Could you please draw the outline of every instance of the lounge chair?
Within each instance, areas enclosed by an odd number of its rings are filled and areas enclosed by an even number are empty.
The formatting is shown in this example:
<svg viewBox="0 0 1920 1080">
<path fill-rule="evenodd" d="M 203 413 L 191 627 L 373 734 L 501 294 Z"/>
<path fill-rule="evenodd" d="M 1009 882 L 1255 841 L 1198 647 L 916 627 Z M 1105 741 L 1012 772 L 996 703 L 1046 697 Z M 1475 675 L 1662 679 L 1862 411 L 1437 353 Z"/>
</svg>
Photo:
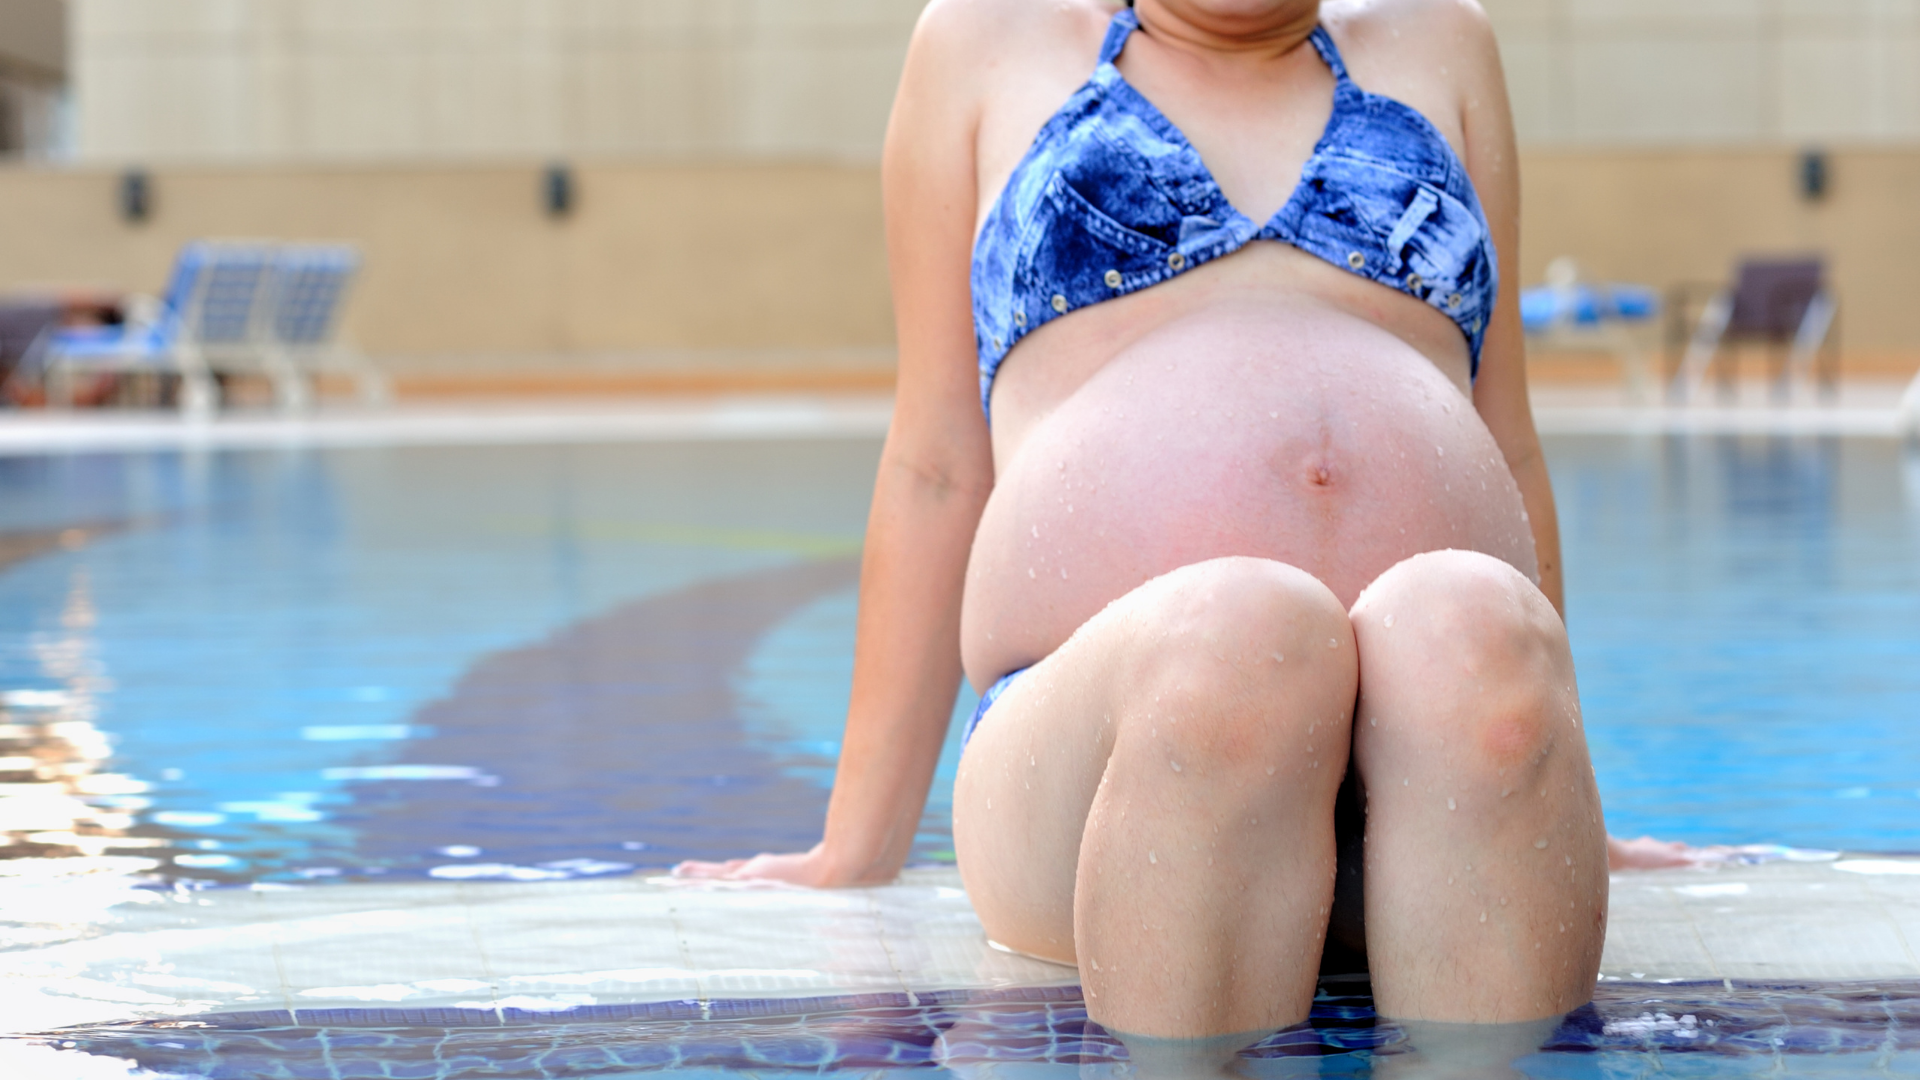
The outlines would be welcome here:
<svg viewBox="0 0 1920 1080">
<path fill-rule="evenodd" d="M 1653 289 L 1642 286 L 1584 281 L 1575 261 L 1561 256 L 1548 266 L 1545 284 L 1523 290 L 1520 299 L 1522 323 L 1531 345 L 1548 350 L 1563 349 L 1574 351 L 1598 350 L 1613 354 L 1620 364 L 1630 398 L 1637 401 L 1648 397 L 1652 386 L 1647 350 L 1633 324 L 1649 322 L 1659 311 L 1659 298 Z"/>
<path fill-rule="evenodd" d="M 218 388 L 212 375 L 216 369 L 243 368 L 260 363 L 259 329 L 271 283 L 274 249 L 268 244 L 237 242 L 196 242 L 182 248 L 156 318 L 149 322 L 133 322 L 117 327 L 70 328 L 53 333 L 43 357 L 50 405 L 71 405 L 72 377 L 77 371 L 156 372 L 177 374 L 181 381 L 177 400 L 183 415 L 206 416 L 217 406 Z"/>
<path fill-rule="evenodd" d="M 360 354 L 339 344 L 337 332 L 342 303 L 361 262 L 357 250 L 346 244 L 291 244 L 281 246 L 275 254 L 269 314 L 264 321 L 264 362 L 282 408 L 299 410 L 311 404 L 313 376 L 335 372 L 354 376 L 362 399 L 370 404 L 383 403 L 390 395 L 385 377 Z"/>
<path fill-rule="evenodd" d="M 1763 343 L 1771 346 L 1779 370 L 1774 389 L 1776 398 L 1785 399 L 1817 378 L 1821 392 L 1833 393 L 1837 372 L 1837 304 L 1826 284 L 1823 259 L 1811 257 L 1788 259 L 1747 259 L 1740 263 L 1733 286 L 1712 289 L 1690 336 L 1685 333 L 1688 286 L 1677 287 L 1669 343 L 1687 342 L 1670 386 L 1670 398 L 1679 403 L 1694 402 L 1726 344 Z M 1722 365 L 1721 377 L 1723 392 L 1732 386 L 1732 365 Z"/>
</svg>

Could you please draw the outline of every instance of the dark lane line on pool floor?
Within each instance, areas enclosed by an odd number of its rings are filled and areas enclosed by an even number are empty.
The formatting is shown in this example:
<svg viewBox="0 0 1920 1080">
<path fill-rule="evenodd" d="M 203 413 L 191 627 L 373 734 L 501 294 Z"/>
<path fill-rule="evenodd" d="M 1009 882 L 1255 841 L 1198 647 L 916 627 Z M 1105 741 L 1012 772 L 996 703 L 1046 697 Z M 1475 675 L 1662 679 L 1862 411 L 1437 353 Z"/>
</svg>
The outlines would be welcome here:
<svg viewBox="0 0 1920 1080">
<path fill-rule="evenodd" d="M 618 862 L 660 867 L 687 857 L 727 857 L 813 843 L 824 816 L 828 791 L 783 772 L 787 760 L 755 745 L 743 727 L 732 678 L 765 632 L 804 603 L 857 582 L 858 560 L 851 557 L 800 563 L 710 582 L 634 602 L 564 629 L 535 644 L 485 656 L 472 666 L 447 697 L 421 707 L 408 722 L 436 735 L 407 745 L 394 766 L 455 764 L 472 769 L 472 781 L 455 783 L 369 778 L 348 784 L 352 800 L 335 818 L 358 833 L 357 853 L 369 866 L 418 867 L 431 852 L 450 847 L 465 860 L 437 859 L 442 877 L 496 877 L 487 867 L 518 867 L 521 879 L 538 876 L 539 864 L 573 861 L 573 870 Z"/>
</svg>

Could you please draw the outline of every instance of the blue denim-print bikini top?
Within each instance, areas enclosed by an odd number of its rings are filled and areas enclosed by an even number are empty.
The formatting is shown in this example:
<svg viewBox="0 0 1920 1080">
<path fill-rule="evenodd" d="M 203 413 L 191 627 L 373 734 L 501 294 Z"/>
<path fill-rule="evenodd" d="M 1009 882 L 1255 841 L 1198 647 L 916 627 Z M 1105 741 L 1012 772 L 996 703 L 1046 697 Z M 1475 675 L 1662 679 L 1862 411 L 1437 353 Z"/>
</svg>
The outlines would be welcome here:
<svg viewBox="0 0 1920 1080">
<path fill-rule="evenodd" d="M 1431 304 L 1454 320 L 1468 341 L 1474 375 L 1497 290 L 1497 265 L 1491 235 L 1470 178 L 1442 134 L 1415 108 L 1357 87 L 1324 27 L 1314 29 L 1310 41 L 1337 80 L 1332 114 L 1288 202 L 1262 226 L 1232 207 L 1198 154 L 1178 128 L 1125 80 L 1113 63 L 1139 22 L 1131 7 L 1115 14 L 1093 75 L 1044 126 L 991 209 L 974 248 L 971 283 L 983 408 L 987 408 L 993 376 L 1012 346 L 1033 329 L 1072 310 L 1149 287 L 1256 240 L 1278 240 Z"/>
</svg>

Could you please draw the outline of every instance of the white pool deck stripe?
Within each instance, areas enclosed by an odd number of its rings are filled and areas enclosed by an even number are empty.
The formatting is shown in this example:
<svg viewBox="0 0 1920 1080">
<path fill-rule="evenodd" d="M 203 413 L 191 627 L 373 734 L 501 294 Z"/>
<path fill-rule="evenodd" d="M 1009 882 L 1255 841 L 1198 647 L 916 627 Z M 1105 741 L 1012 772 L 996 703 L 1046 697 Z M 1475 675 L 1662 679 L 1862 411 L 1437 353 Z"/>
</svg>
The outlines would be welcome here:
<svg viewBox="0 0 1920 1080">
<path fill-rule="evenodd" d="M 872 437 L 884 435 L 891 418 L 892 398 L 878 395 L 795 396 L 782 395 L 709 399 L 626 400 L 610 403 L 537 401 L 512 405 L 414 406 L 317 412 L 292 416 L 269 413 L 236 413 L 196 422 L 165 413 L 0 413 L 0 456 L 119 450 L 522 444 Z"/>
<path fill-rule="evenodd" d="M 0 456 L 122 450 L 263 448 L 876 437 L 886 433 L 893 401 L 886 395 L 784 395 L 455 404 L 409 404 L 386 409 L 336 408 L 295 416 L 258 412 L 228 413 L 211 420 L 190 421 L 162 412 L 0 412 Z M 1541 432 L 1551 434 L 1770 434 L 1898 436 L 1916 419 L 1900 412 L 1900 385 L 1847 386 L 1832 403 L 1781 405 L 1753 393 L 1734 403 L 1683 408 L 1626 402 L 1616 390 L 1551 387 L 1535 393 L 1535 417 Z"/>
<path fill-rule="evenodd" d="M 826 891 L 675 882 L 643 877 L 529 884 L 415 882 L 165 893 L 134 889 L 114 873 L 0 876 L 0 1034 L 44 1031 L 66 1025 L 237 1011 L 373 1008 L 564 1009 L 575 1005 L 739 998 L 776 998 L 1073 984 L 1076 971 L 991 949 L 952 870 L 925 868 L 881 888 Z M 1829 861 L 1615 874 L 1602 977 L 1609 980 L 1920 981 L 1920 859 L 1862 856 Z"/>
</svg>

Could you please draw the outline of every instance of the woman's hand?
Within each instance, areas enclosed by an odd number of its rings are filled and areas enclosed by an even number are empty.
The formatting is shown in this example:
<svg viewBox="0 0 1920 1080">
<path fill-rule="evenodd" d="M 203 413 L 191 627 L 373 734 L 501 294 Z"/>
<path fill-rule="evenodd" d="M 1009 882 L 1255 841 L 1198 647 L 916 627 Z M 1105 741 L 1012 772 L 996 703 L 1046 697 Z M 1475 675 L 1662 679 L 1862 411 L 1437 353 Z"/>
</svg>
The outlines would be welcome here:
<svg viewBox="0 0 1920 1080">
<path fill-rule="evenodd" d="M 861 881 L 837 870 L 827 859 L 824 841 L 806 852 L 777 854 L 763 853 L 750 858 L 717 862 L 694 860 L 683 861 L 672 869 L 671 874 L 674 878 L 737 881 L 776 881 L 815 888 L 827 888 L 882 883 Z"/>
<path fill-rule="evenodd" d="M 1661 841 L 1646 835 L 1631 841 L 1608 836 L 1608 861 L 1610 870 L 1673 868 L 1728 861 L 1737 849 L 1719 845 L 1697 848 L 1678 841 Z"/>
</svg>

